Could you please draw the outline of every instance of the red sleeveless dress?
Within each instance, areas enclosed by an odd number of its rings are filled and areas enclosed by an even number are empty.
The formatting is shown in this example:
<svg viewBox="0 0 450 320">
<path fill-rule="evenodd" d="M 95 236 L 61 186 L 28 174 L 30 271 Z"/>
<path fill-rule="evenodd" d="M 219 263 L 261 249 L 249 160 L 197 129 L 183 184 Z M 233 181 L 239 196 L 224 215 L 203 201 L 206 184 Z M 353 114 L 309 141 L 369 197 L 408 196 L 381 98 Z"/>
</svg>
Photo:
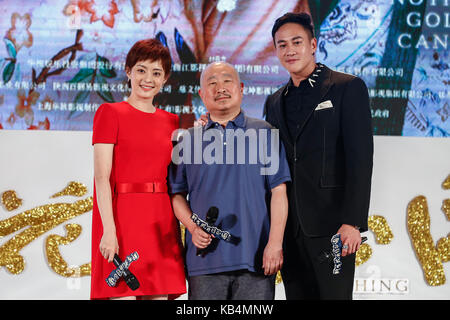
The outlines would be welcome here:
<svg viewBox="0 0 450 320">
<path fill-rule="evenodd" d="M 110 287 L 105 280 L 115 267 L 113 263 L 109 263 L 100 253 L 99 246 L 103 231 L 102 223 L 96 199 L 96 191 L 94 186 L 92 228 L 91 300 L 113 297 L 153 295 L 169 294 L 169 299 L 173 299 L 186 292 L 185 270 L 178 221 L 173 212 L 167 189 L 167 181 L 168 167 L 171 161 L 172 142 L 171 138 L 172 132 L 178 128 L 178 116 L 157 108 L 154 113 L 142 112 L 126 102 L 103 104 L 99 107 L 94 117 L 92 144 L 99 143 L 114 143 L 113 160 L 110 181 L 112 193 L 114 218 L 119 247 L 119 255 L 122 261 L 133 252 L 138 252 L 139 258 L 131 263 L 129 269 L 136 277 L 140 284 L 138 290 L 132 291 L 123 280 L 118 282 L 117 287 Z M 154 185 L 153 189 L 148 187 Z"/>
</svg>

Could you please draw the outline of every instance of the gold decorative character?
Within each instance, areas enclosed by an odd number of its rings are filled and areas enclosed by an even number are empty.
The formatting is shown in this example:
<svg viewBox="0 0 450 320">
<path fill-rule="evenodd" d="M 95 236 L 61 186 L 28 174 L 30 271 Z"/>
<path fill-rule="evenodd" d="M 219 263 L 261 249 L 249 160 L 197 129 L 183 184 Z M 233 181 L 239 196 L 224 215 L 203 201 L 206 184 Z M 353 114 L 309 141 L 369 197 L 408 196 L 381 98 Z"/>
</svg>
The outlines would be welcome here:
<svg viewBox="0 0 450 320">
<path fill-rule="evenodd" d="M 45 233 L 66 221 L 81 215 L 92 210 L 93 204 L 93 197 L 88 197 L 85 199 L 79 200 L 73 203 L 59 203 L 43 205 L 17 214 L 9 218 L 0 221 L 0 238 L 11 234 L 22 229 L 25 229 L 0 246 L 0 267 L 5 267 L 11 274 L 19 274 L 25 269 L 25 260 L 20 254 L 21 250 L 30 243 Z M 67 264 L 55 248 L 55 244 L 67 244 L 76 239 L 81 231 L 81 227 L 74 227 L 77 225 L 67 225 L 66 229 L 68 233 L 66 237 L 54 236 L 54 235 L 47 237 L 47 255 L 51 268 L 61 275 L 70 276 L 74 273 L 67 269 Z M 68 187 L 53 196 L 64 195 L 71 195 L 80 196 L 86 194 L 87 188 L 78 182 L 70 182 Z M 90 273 L 90 264 L 81 265 L 81 276 L 86 275 Z"/>
</svg>

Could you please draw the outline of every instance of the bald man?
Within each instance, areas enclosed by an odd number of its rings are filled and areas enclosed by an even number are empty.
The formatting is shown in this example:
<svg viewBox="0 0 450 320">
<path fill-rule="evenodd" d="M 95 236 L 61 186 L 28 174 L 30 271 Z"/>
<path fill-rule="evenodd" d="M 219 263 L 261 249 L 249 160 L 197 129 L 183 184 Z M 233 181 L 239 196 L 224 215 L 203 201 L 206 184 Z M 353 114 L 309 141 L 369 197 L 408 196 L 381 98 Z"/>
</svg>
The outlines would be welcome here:
<svg viewBox="0 0 450 320">
<path fill-rule="evenodd" d="M 172 160 L 178 165 L 173 167 L 169 175 L 174 213 L 186 228 L 186 263 L 189 283 L 188 298 L 192 300 L 241 300 L 245 299 L 262 300 L 274 300 L 275 285 L 274 280 L 276 272 L 283 266 L 282 244 L 288 207 L 285 183 L 291 180 L 283 145 L 279 142 L 278 131 L 262 120 L 247 117 L 242 109 L 243 86 L 235 69 L 230 64 L 219 62 L 207 66 L 201 76 L 199 93 L 209 113 L 207 125 L 185 130 L 174 149 Z M 212 219 L 208 214 L 213 206 L 218 209 L 217 219 Z M 205 226 L 214 231 L 207 234 Z"/>
</svg>

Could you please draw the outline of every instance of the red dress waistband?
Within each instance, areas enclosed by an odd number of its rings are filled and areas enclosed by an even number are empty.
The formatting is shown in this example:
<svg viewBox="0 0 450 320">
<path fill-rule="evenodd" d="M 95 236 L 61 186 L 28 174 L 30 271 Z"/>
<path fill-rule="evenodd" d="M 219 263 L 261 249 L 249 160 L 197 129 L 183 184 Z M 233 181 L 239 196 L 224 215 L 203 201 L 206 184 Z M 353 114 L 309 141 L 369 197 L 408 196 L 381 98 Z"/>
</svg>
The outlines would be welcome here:
<svg viewBox="0 0 450 320">
<path fill-rule="evenodd" d="M 167 193 L 168 191 L 167 183 L 165 182 L 147 182 L 145 183 L 116 183 L 115 188 L 115 192 L 118 193 Z"/>
</svg>

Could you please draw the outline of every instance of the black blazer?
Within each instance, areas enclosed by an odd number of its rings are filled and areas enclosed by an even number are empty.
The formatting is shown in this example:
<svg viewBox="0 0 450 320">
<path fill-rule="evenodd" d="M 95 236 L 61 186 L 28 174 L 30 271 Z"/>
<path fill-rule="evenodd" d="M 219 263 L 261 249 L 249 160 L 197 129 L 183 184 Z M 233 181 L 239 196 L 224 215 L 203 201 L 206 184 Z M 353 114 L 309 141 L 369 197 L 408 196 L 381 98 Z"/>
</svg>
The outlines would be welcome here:
<svg viewBox="0 0 450 320">
<path fill-rule="evenodd" d="M 373 159 L 373 140 L 368 91 L 364 82 L 359 78 L 351 75 L 333 71 L 323 65 L 321 79 L 316 84 L 320 86 L 313 105 L 301 106 L 308 108 L 307 117 L 295 138 L 290 137 L 284 116 L 282 95 L 285 91 L 286 85 L 273 94 L 267 97 L 264 108 L 264 112 L 267 121 L 280 131 L 280 136 L 284 144 L 291 173 L 292 183 L 288 185 L 289 209 L 287 231 L 297 235 L 300 225 L 306 236 L 329 236 L 335 234 L 342 224 L 358 226 L 361 232 L 366 231 L 370 196 Z M 331 100 L 332 108 L 315 110 L 319 103 Z"/>
</svg>

